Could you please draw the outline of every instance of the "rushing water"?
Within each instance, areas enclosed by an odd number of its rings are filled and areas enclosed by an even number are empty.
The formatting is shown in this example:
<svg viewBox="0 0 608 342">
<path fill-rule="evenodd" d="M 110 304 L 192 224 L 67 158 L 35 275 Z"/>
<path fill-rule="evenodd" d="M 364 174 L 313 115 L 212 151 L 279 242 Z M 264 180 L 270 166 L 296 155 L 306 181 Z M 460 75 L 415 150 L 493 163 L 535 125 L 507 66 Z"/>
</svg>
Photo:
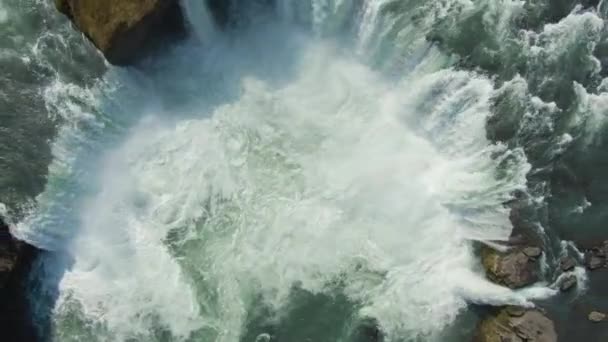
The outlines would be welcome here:
<svg viewBox="0 0 608 342">
<path fill-rule="evenodd" d="M 574 249 L 564 240 L 600 235 L 608 193 L 602 176 L 605 172 L 604 119 L 608 106 L 602 66 L 606 45 L 603 19 L 608 5 L 592 3 L 491 0 L 321 0 L 233 1 L 228 26 L 218 30 L 202 0 L 182 1 L 192 37 L 130 69 L 104 66 L 95 50 L 46 1 L 0 0 L 1 132 L 0 193 L 17 235 L 47 250 L 32 279 L 32 302 L 42 336 L 55 341 L 365 341 L 365 326 L 378 324 L 388 341 L 463 341 L 471 338 L 475 304 L 531 304 L 530 300 L 553 296 L 555 258 Z M 516 193 L 526 220 L 521 224 L 545 241 L 547 261 L 544 281 L 525 290 L 511 291 L 486 281 L 475 253 L 476 243 L 507 239 L 513 229 L 506 204 Z"/>
</svg>

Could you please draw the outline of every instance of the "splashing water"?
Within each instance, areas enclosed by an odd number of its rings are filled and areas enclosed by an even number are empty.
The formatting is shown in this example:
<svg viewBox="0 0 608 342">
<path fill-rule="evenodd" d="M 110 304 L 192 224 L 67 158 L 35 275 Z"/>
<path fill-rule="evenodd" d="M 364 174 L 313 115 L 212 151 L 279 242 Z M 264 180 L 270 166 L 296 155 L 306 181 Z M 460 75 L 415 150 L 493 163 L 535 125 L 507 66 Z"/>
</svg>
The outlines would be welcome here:
<svg viewBox="0 0 608 342">
<path fill-rule="evenodd" d="M 194 1 L 183 2 L 196 37 L 144 66 L 145 75 L 133 70 L 109 70 L 102 84 L 77 94 L 96 109 L 93 116 L 70 107 L 74 124 L 61 131 L 53 149 L 55 158 L 45 192 L 38 198 L 39 206 L 17 226 L 21 235 L 59 252 L 44 262 L 47 272 L 62 271 L 53 313 L 54 339 L 63 341 L 237 341 L 245 336 L 257 309 L 266 308 L 272 321 L 280 322 L 287 315 L 296 289 L 317 295 L 345 295 L 356 316 L 375 318 L 390 341 L 436 340 L 467 306 L 467 302 L 530 305 L 529 299 L 553 293 L 544 287 L 515 293 L 485 281 L 473 252 L 472 241 L 505 240 L 512 230 L 504 204 L 515 190 L 524 190 L 529 166 L 522 151 L 487 141 L 485 127 L 495 90 L 492 82 L 483 75 L 451 68 L 452 59 L 424 39 L 433 22 L 447 16 L 458 1 L 425 5 L 403 2 L 426 17 L 417 20 L 391 13 L 392 1 L 319 1 L 279 1 L 277 18 L 264 19 L 236 32 L 206 34 L 212 29 L 206 10 Z M 330 340 L 321 328 L 308 337 L 318 341 Z M 48 103 L 62 103 L 50 90 Z M 355 30 L 348 28 L 360 19 Z"/>
</svg>

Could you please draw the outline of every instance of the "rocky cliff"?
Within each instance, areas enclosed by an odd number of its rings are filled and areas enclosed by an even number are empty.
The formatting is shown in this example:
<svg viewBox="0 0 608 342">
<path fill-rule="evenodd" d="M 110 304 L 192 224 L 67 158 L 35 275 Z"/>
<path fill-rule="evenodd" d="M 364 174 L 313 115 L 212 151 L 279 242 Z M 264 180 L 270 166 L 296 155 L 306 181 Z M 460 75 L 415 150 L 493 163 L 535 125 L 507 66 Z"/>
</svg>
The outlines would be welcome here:
<svg viewBox="0 0 608 342">
<path fill-rule="evenodd" d="M 150 53 L 154 48 L 166 43 L 171 40 L 165 38 L 172 36 L 179 36 L 184 34 L 184 23 L 180 5 L 178 0 L 55 0 L 58 10 L 70 18 L 77 28 L 85 34 L 90 40 L 104 55 L 109 62 L 116 65 L 129 65 Z"/>
<path fill-rule="evenodd" d="M 27 296 L 25 285 L 30 268 L 38 252 L 36 248 L 14 238 L 11 234 L 8 225 L 0 218 L 0 331 L 2 331 L 1 340 L 5 342 L 13 342 L 36 341 L 35 331 L 32 325 L 31 316 L 28 311 Z"/>
</svg>

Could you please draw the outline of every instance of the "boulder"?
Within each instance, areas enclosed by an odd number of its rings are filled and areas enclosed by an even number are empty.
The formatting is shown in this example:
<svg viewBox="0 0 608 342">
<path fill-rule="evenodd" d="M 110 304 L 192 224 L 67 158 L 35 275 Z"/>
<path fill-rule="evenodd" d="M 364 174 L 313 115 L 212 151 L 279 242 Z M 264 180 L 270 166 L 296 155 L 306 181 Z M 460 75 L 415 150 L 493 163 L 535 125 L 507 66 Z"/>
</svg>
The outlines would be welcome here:
<svg viewBox="0 0 608 342">
<path fill-rule="evenodd" d="M 175 34 L 184 34 L 184 20 L 178 0 L 55 0 L 56 8 L 69 17 L 79 30 L 83 32 L 104 55 L 110 63 L 118 65 L 127 65 L 135 62 L 149 52 L 153 46 L 162 44 L 168 33 Z"/>
<path fill-rule="evenodd" d="M 565 292 L 569 291 L 575 287 L 576 287 L 577 283 L 577 280 L 575 276 L 567 276 L 567 277 L 563 279 L 559 286 L 560 287 L 560 291 Z"/>
<path fill-rule="evenodd" d="M 560 266 L 562 271 L 565 272 L 569 272 L 573 270 L 576 266 L 576 261 L 571 257 L 563 257 L 560 261 Z"/>
<path fill-rule="evenodd" d="M 478 325 L 474 339 L 475 342 L 557 342 L 557 335 L 554 323 L 540 311 L 535 309 L 529 310 L 521 308 L 517 309 L 509 308 L 504 308 L 496 314 L 485 319 Z"/>
<path fill-rule="evenodd" d="M 539 273 L 540 269 L 538 259 L 540 255 L 537 251 L 531 251 L 527 248 L 515 248 L 503 253 L 484 245 L 482 252 L 482 263 L 485 269 L 487 277 L 495 283 L 515 289 L 524 287 L 533 284 L 539 280 Z M 535 255 L 535 257 L 528 256 Z"/>
<path fill-rule="evenodd" d="M 589 321 L 597 323 L 601 322 L 606 320 L 607 316 L 605 313 L 598 312 L 596 311 L 592 311 L 588 316 Z"/>
<path fill-rule="evenodd" d="M 505 310 L 509 316 L 514 317 L 521 317 L 527 312 L 526 308 L 517 306 L 509 306 L 505 308 Z"/>
<path fill-rule="evenodd" d="M 525 255 L 531 258 L 537 258 L 541 256 L 542 254 L 542 249 L 538 247 L 525 247 L 522 251 Z"/>
<path fill-rule="evenodd" d="M 608 263 L 607 261 L 608 253 L 608 241 L 603 241 L 598 244 L 594 244 L 595 246 L 586 248 L 585 251 L 584 263 L 586 267 L 590 270 L 595 270 L 606 267 Z"/>
</svg>

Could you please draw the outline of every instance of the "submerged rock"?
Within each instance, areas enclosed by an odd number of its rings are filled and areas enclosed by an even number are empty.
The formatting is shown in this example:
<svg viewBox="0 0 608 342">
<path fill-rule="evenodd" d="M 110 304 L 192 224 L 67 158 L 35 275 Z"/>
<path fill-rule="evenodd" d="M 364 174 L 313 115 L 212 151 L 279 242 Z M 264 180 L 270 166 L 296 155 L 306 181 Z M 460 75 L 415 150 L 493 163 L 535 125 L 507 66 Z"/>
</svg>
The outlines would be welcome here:
<svg viewBox="0 0 608 342">
<path fill-rule="evenodd" d="M 539 266 L 538 257 L 542 254 L 542 250 L 531 250 L 530 247 L 526 248 L 516 248 L 503 253 L 486 246 L 484 246 L 482 252 L 482 263 L 486 271 L 487 277 L 494 282 L 514 289 L 524 287 L 533 284 L 539 280 Z M 529 256 L 534 254 L 534 257 Z"/>
<path fill-rule="evenodd" d="M 156 44 L 162 44 L 162 37 L 170 33 L 183 33 L 184 29 L 183 17 L 178 0 L 106 0 L 102 1 L 90 0 L 55 0 L 56 8 L 69 17 L 73 22 L 93 43 L 105 56 L 110 63 L 118 65 L 127 65 L 136 61 L 151 49 L 149 48 Z"/>
<path fill-rule="evenodd" d="M 523 308 L 505 308 L 496 315 L 485 319 L 478 326 L 474 340 L 476 342 L 557 342 L 557 335 L 554 323 L 539 310 L 527 310 Z"/>
<path fill-rule="evenodd" d="M 569 276 L 565 278 L 564 278 L 560 285 L 560 291 L 565 292 L 569 291 L 575 287 L 576 287 L 577 283 L 577 280 L 575 276 Z"/>
<path fill-rule="evenodd" d="M 605 313 L 598 312 L 596 311 L 592 311 L 588 316 L 589 321 L 594 322 L 596 323 L 601 322 L 606 320 L 607 316 Z"/>
</svg>

